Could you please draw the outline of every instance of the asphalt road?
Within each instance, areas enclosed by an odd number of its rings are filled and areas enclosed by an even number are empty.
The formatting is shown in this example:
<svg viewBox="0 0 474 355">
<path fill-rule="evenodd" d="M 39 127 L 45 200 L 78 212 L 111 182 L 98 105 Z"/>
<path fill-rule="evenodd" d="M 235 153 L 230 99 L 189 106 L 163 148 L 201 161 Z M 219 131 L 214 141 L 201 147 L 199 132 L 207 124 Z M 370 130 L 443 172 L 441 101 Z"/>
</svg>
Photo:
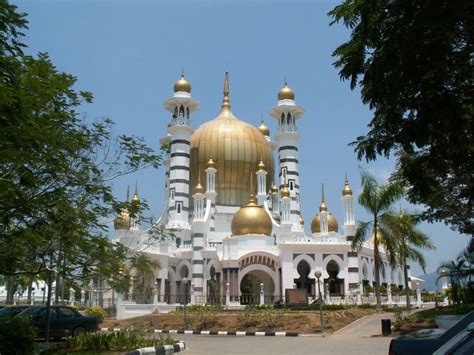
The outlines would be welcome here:
<svg viewBox="0 0 474 355">
<path fill-rule="evenodd" d="M 239 354 L 269 354 L 273 355 L 284 354 L 298 355 L 302 354 L 355 355 L 387 355 L 391 337 L 381 337 L 381 319 L 393 318 L 393 314 L 388 313 L 365 316 L 333 334 L 322 337 L 274 337 L 252 336 L 215 336 L 193 335 L 176 335 L 175 338 L 185 341 L 187 349 L 185 353 L 190 355 Z"/>
<path fill-rule="evenodd" d="M 184 335 L 179 335 L 175 338 L 185 341 L 187 349 L 182 355 L 204 355 L 227 354 L 269 354 L 273 355 L 282 354 L 321 354 L 336 355 L 340 354 L 363 355 L 374 354 L 387 355 L 390 339 L 381 337 L 364 338 L 322 337 L 286 337 L 220 336 Z"/>
</svg>

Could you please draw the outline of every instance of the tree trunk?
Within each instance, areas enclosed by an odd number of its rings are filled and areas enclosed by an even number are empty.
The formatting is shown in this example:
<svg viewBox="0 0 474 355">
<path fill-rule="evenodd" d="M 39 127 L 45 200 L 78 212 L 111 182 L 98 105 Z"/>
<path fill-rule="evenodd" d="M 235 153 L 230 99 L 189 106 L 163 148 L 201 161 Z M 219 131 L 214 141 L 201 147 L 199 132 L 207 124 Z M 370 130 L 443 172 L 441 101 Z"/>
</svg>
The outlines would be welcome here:
<svg viewBox="0 0 474 355">
<path fill-rule="evenodd" d="M 15 281 L 15 277 L 16 276 L 12 275 L 8 277 L 7 293 L 6 302 L 8 304 L 13 304 L 14 302 L 14 295 L 16 288 Z"/>
<path fill-rule="evenodd" d="M 404 283 L 406 298 L 406 305 L 407 309 L 410 309 L 411 308 L 410 295 L 410 290 L 408 286 L 408 273 L 407 262 L 406 258 L 403 258 L 403 263 L 404 279 Z"/>
<path fill-rule="evenodd" d="M 49 342 L 50 334 L 50 330 L 51 312 L 51 308 L 52 288 L 52 271 L 48 269 L 48 290 L 47 294 L 46 315 L 46 323 L 45 342 L 47 343 Z"/>
<path fill-rule="evenodd" d="M 377 223 L 377 218 L 378 217 L 374 216 L 374 261 L 375 283 L 375 288 L 376 300 L 377 304 L 376 306 L 377 310 L 381 310 L 382 306 L 380 290 L 380 259 L 378 247 Z"/>
</svg>

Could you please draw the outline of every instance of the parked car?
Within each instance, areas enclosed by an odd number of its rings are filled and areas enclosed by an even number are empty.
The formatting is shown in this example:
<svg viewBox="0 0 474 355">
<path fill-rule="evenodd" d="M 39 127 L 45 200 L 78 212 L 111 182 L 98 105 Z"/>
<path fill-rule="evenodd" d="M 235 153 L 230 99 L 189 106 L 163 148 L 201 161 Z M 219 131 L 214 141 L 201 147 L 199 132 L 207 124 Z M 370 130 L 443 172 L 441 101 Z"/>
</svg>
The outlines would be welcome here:
<svg viewBox="0 0 474 355">
<path fill-rule="evenodd" d="M 470 355 L 474 354 L 474 323 L 470 323 L 467 328 L 458 334 L 448 341 L 434 352 L 433 355 L 443 355 L 447 354 L 454 355 Z"/>
<path fill-rule="evenodd" d="M 86 331 L 98 331 L 98 319 L 95 317 L 83 316 L 78 311 L 71 307 L 63 306 L 51 306 L 50 319 L 50 337 L 54 339 L 59 339 L 65 336 L 76 335 Z M 37 329 L 38 338 L 42 338 L 45 337 L 46 329 L 46 316 L 47 308 L 44 306 L 33 306 L 19 314 L 22 316 L 26 316 L 30 317 L 32 323 Z"/>
<path fill-rule="evenodd" d="M 434 352 L 459 334 L 465 331 L 472 322 L 474 322 L 474 311 L 471 311 L 450 328 L 446 329 L 424 329 L 408 333 L 391 340 L 389 351 L 389 355 L 412 355 L 410 354 L 424 355 L 433 354 Z"/>
<path fill-rule="evenodd" d="M 0 309 L 0 316 L 11 316 L 16 315 L 24 311 L 30 307 L 32 307 L 28 305 L 16 305 L 12 306 L 6 306 Z"/>
</svg>

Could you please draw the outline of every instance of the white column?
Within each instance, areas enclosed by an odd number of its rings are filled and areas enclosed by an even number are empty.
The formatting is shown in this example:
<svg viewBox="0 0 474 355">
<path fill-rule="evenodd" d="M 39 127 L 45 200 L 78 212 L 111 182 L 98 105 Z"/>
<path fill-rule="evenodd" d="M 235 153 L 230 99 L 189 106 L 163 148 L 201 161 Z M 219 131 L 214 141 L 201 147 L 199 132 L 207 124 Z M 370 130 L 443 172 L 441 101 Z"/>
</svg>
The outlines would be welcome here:
<svg viewBox="0 0 474 355">
<path fill-rule="evenodd" d="M 327 235 L 329 234 L 328 227 L 328 212 L 326 211 L 321 211 L 320 214 L 320 227 L 321 235 Z"/>
<path fill-rule="evenodd" d="M 262 305 L 264 305 L 265 301 L 264 300 L 264 284 L 262 283 L 260 283 L 260 300 L 259 304 Z"/>
<path fill-rule="evenodd" d="M 421 291 L 418 287 L 416 290 L 417 300 L 417 308 L 420 308 L 420 310 L 422 306 Z"/>
<path fill-rule="evenodd" d="M 256 173 L 257 177 L 257 201 L 259 205 L 263 205 L 265 200 L 266 200 L 267 195 L 266 186 L 266 177 L 267 173 L 262 167 L 262 169 L 257 171 Z M 260 164 L 264 164 L 261 161 L 259 165 L 260 167 Z"/>
<path fill-rule="evenodd" d="M 229 306 L 230 304 L 230 284 L 228 281 L 226 284 L 226 306 Z"/>
<path fill-rule="evenodd" d="M 392 298 L 392 293 L 391 286 L 390 282 L 387 286 L 387 291 L 388 305 L 391 306 L 392 306 L 393 303 Z"/>
</svg>

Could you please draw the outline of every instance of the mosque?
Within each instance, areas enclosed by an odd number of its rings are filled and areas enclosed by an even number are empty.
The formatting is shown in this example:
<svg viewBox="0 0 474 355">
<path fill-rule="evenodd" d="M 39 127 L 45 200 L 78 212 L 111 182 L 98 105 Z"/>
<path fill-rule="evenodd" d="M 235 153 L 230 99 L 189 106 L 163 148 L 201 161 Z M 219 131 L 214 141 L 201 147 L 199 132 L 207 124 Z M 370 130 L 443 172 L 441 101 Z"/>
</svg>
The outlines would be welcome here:
<svg viewBox="0 0 474 355">
<path fill-rule="evenodd" d="M 354 213 L 354 196 L 347 177 L 341 180 L 341 202 L 344 219 L 341 227 L 326 205 L 323 187 L 320 206 L 308 229 L 301 216 L 300 196 L 302 189 L 299 179 L 299 141 L 298 120 L 303 117 L 304 109 L 296 104 L 294 91 L 287 84 L 279 91 L 276 105 L 270 109 L 270 115 L 278 124 L 278 132 L 271 138 L 269 129 L 263 122 L 257 127 L 237 118 L 231 110 L 229 79 L 226 72 L 221 110 L 218 116 L 196 128 L 192 128 L 191 115 L 200 108 L 199 102 L 191 96 L 191 84 L 183 76 L 175 83 L 173 96 L 164 101 L 164 108 L 171 113 L 166 135 L 159 141 L 167 150 L 164 166 L 166 175 L 164 212 L 154 227 L 149 230 L 140 230 L 139 217 L 133 218 L 124 210 L 114 220 L 115 240 L 140 251 L 161 263 L 150 282 L 160 302 L 175 303 L 189 302 L 201 304 L 214 302 L 227 294 L 233 303 L 240 304 L 252 303 L 256 291 L 263 289 L 266 303 L 283 302 L 288 289 L 305 290 L 307 295 L 317 297 L 316 272 L 321 272 L 321 293 L 342 298 L 362 293 L 364 288 L 374 283 L 373 243 L 369 239 L 358 253 L 351 249 L 351 241 L 357 230 Z M 382 255 L 384 266 L 381 271 L 381 284 L 402 288 L 404 284 L 403 269 L 390 268 L 382 246 Z M 150 230 L 170 229 L 175 236 L 154 244 L 150 242 Z M 134 200 L 140 201 L 136 190 Z"/>
</svg>

